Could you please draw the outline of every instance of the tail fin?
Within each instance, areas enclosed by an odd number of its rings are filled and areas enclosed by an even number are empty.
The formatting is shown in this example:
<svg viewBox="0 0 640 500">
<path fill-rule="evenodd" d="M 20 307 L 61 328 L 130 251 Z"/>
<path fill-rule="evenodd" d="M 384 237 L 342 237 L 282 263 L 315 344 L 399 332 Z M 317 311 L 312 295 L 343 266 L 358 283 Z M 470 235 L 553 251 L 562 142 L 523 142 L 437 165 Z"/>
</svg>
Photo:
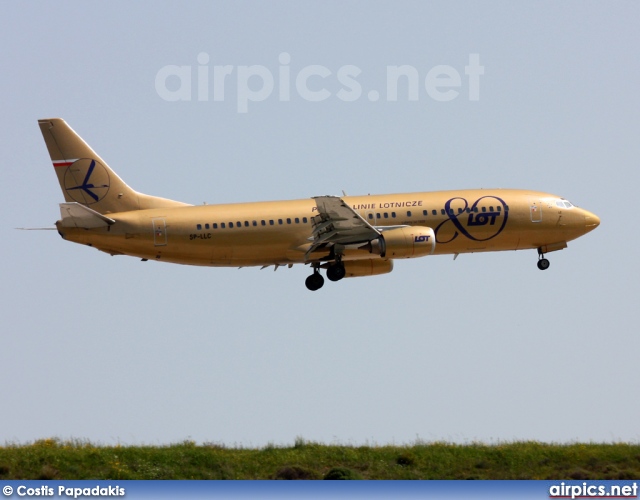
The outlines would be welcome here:
<svg viewBox="0 0 640 500">
<path fill-rule="evenodd" d="M 110 169 L 106 162 L 100 158 L 64 120 L 59 118 L 39 119 L 39 124 L 66 202 L 71 203 L 75 202 L 88 207 L 101 214 L 156 208 L 188 206 L 184 203 L 138 193 L 132 189 Z"/>
</svg>

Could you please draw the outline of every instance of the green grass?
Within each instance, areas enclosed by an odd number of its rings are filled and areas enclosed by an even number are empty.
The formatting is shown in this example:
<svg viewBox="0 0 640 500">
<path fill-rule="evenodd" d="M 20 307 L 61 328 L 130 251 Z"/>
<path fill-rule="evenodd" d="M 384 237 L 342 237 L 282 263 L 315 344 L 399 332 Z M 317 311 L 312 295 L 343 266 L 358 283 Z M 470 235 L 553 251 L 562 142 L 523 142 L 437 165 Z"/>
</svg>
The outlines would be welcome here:
<svg viewBox="0 0 640 500">
<path fill-rule="evenodd" d="M 64 441 L 47 438 L 30 444 L 8 444 L 0 448 L 0 479 L 315 479 L 579 479 L 640 479 L 640 444 L 546 444 L 535 442 L 517 442 L 488 445 L 484 444 L 419 443 L 411 446 L 342 446 L 317 444 L 298 439 L 291 447 L 271 445 L 260 449 L 231 448 L 214 444 L 197 445 L 190 441 L 166 446 L 98 446 L 86 441 Z"/>
</svg>

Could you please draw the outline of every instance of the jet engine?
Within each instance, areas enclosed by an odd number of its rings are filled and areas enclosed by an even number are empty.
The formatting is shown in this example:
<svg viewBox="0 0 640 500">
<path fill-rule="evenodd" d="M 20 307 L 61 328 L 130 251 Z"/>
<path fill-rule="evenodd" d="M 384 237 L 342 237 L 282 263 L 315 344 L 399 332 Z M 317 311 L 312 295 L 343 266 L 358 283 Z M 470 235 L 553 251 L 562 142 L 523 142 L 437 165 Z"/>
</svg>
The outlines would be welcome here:
<svg viewBox="0 0 640 500">
<path fill-rule="evenodd" d="M 433 229 L 428 227 L 412 226 L 383 230 L 381 236 L 370 243 L 370 252 L 375 253 L 384 258 L 394 259 L 395 258 L 412 258 L 430 255 L 434 252 L 436 243 Z"/>
<path fill-rule="evenodd" d="M 393 263 L 391 260 L 369 259 L 364 260 L 344 261 L 345 277 L 357 277 L 370 276 L 389 273 L 393 270 Z"/>
</svg>

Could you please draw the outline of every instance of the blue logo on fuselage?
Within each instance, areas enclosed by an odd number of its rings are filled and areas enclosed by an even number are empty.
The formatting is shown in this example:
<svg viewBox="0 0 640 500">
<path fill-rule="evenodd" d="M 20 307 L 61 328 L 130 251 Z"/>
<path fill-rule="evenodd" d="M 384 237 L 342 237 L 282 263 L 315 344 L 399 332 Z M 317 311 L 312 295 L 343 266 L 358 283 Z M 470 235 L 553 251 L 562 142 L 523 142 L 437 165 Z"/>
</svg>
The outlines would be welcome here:
<svg viewBox="0 0 640 500">
<path fill-rule="evenodd" d="M 506 225 L 508 218 L 508 207 L 502 199 L 495 196 L 483 196 L 477 200 L 470 206 L 466 199 L 459 197 L 448 200 L 445 205 L 445 212 L 448 217 L 435 228 L 436 242 L 441 244 L 453 241 L 461 234 L 471 240 L 480 242 L 489 240 L 499 235 Z M 482 235 L 478 234 L 474 235 L 473 227 L 494 226 L 495 230 L 483 231 Z M 453 233 L 449 237 L 439 238 L 439 233 L 450 232 L 453 228 Z M 457 201 L 458 214 L 452 209 L 452 204 Z M 486 205 L 489 200 L 496 200 L 488 209 Z M 502 216 L 502 221 L 498 227 L 497 222 Z M 454 227 L 450 227 L 447 223 L 451 223 Z M 480 204 L 483 211 L 479 211 Z"/>
</svg>

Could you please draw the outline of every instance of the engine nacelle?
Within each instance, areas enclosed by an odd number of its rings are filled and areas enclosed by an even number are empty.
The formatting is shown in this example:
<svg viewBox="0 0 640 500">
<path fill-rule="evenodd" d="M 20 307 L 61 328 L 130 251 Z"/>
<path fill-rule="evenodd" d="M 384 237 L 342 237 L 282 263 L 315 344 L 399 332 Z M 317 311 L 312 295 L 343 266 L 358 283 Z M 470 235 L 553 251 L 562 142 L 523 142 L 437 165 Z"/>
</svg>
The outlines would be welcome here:
<svg viewBox="0 0 640 500">
<path fill-rule="evenodd" d="M 357 277 L 370 276 L 389 273 L 393 270 L 393 263 L 391 260 L 369 259 L 361 260 L 347 261 L 343 263 L 345 268 L 345 277 Z"/>
<path fill-rule="evenodd" d="M 436 243 L 433 229 L 428 227 L 412 226 L 383 230 L 380 237 L 371 242 L 371 252 L 390 259 L 401 258 L 412 258 L 430 255 L 434 252 Z"/>
</svg>

